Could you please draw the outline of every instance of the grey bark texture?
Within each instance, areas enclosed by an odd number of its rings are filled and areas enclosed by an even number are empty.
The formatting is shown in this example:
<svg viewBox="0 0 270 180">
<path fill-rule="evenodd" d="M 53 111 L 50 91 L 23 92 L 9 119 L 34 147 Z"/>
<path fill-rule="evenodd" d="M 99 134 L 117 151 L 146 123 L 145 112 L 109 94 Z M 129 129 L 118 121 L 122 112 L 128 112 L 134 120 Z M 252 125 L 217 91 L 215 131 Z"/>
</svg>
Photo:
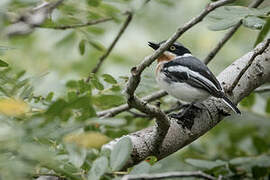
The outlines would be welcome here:
<svg viewBox="0 0 270 180">
<path fill-rule="evenodd" d="M 253 90 L 266 82 L 270 80 L 270 45 L 269 47 L 270 38 L 268 40 L 258 45 L 255 49 L 238 59 L 229 66 L 217 77 L 226 92 L 238 78 L 239 81 L 233 90 L 228 95 L 231 100 L 235 103 L 237 103 L 250 94 Z M 154 155 L 159 159 L 161 159 L 175 152 L 189 144 L 204 134 L 219 123 L 220 121 L 230 113 L 230 110 L 222 100 L 212 97 L 202 103 L 195 105 L 199 108 L 192 108 L 192 114 L 188 119 L 194 123 L 191 129 L 184 129 L 174 120 L 170 120 L 170 127 L 167 134 L 164 139 L 162 145 L 160 146 L 159 153 Z M 131 159 L 128 165 L 133 165 L 143 160 L 147 157 L 151 155 L 155 146 L 156 131 L 157 127 L 153 126 L 148 128 L 138 131 L 128 135 L 131 139 L 133 144 L 133 150 Z M 119 140 L 117 139 L 104 146 L 104 148 L 111 148 Z M 239 74 L 241 70 L 247 68 L 248 65 L 249 67 L 239 80 Z M 249 66 L 250 59 L 254 56 L 255 53 L 257 55 Z M 265 50 L 261 52 L 263 48 Z"/>
</svg>

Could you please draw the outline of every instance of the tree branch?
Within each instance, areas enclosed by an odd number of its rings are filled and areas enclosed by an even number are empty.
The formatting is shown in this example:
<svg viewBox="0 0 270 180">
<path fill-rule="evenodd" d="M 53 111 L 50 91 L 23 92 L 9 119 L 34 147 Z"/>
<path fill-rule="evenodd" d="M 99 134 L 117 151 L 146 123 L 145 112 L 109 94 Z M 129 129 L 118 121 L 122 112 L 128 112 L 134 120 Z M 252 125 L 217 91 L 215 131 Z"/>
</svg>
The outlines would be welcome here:
<svg viewBox="0 0 270 180">
<path fill-rule="evenodd" d="M 16 22 L 12 24 L 5 28 L 4 33 L 5 34 L 8 36 L 23 35 L 28 34 L 34 31 L 34 28 L 40 26 L 48 17 L 51 12 L 56 8 L 63 3 L 64 0 L 57 0 L 57 1 L 49 3 L 48 2 L 44 2 L 44 3 L 34 8 L 20 16 Z"/>
<path fill-rule="evenodd" d="M 170 45 L 186 31 L 193 26 L 199 22 L 211 11 L 227 3 L 232 2 L 229 0 L 227 1 L 219 1 L 215 3 L 217 4 L 212 3 L 206 7 L 204 11 L 203 11 L 196 17 L 191 20 L 182 28 L 178 28 L 177 32 L 162 46 L 164 47 L 160 47 L 158 51 L 156 51 L 153 55 L 146 58 L 145 59 L 138 67 L 144 66 L 143 67 L 141 71 L 141 72 L 136 72 L 139 73 L 137 76 L 140 77 L 140 73 L 147 67 L 148 66 Z M 126 104 L 107 110 L 99 112 L 96 114 L 100 117 L 106 116 L 107 117 L 111 117 L 116 115 L 127 110 L 131 109 L 132 107 L 127 104 Z M 143 101 L 150 102 L 165 96 L 168 94 L 164 91 L 159 91 L 150 95 L 154 98 L 153 99 L 148 101 L 146 99 L 142 99 Z M 140 78 L 136 78 L 138 82 L 130 89 L 133 89 L 133 93 L 131 90 L 129 94 L 134 94 L 135 91 L 138 85 L 140 80 L 139 81 Z M 127 90 L 131 87 L 128 84 L 126 91 Z M 128 81 L 131 82 L 131 80 Z M 179 37 L 174 37 L 177 36 Z"/>
<path fill-rule="evenodd" d="M 94 20 L 89 21 L 85 23 L 80 24 L 68 25 L 51 26 L 42 26 L 44 25 L 36 26 L 40 28 L 45 28 L 58 30 L 62 30 L 71 29 L 84 27 L 94 25 L 105 22 L 113 20 L 113 18 L 112 17 L 108 17 L 106 18 L 105 18 Z"/>
<path fill-rule="evenodd" d="M 200 171 L 188 172 L 183 171 L 181 172 L 172 172 L 162 173 L 148 174 L 130 175 L 126 175 L 121 179 L 124 180 L 142 180 L 140 179 L 147 180 L 154 180 L 158 179 L 173 178 L 190 177 L 200 178 L 210 180 L 214 180 L 218 179 L 214 177 Z"/>
<path fill-rule="evenodd" d="M 257 93 L 261 93 L 270 92 L 270 86 L 266 86 L 268 87 L 260 87 L 255 89 L 254 92 Z"/>
<path fill-rule="evenodd" d="M 235 0 L 219 0 L 219 1 L 208 4 L 204 10 L 200 14 L 189 21 L 183 27 L 179 27 L 175 33 L 157 50 L 150 56 L 146 57 L 140 64 L 135 67 L 131 68 L 131 75 L 127 83 L 125 91 L 127 98 L 127 102 L 129 106 L 137 109 L 142 112 L 147 114 L 152 117 L 156 118 L 157 127 L 156 127 L 154 135 L 155 137 L 153 142 L 154 144 L 151 150 L 152 154 L 156 155 L 159 154 L 159 146 L 161 146 L 164 139 L 170 126 L 169 120 L 165 113 L 158 108 L 154 106 L 150 105 L 145 102 L 141 100 L 136 96 L 134 95 L 135 91 L 138 86 L 140 82 L 140 78 L 141 74 L 144 70 L 147 67 L 158 57 L 185 32 L 198 23 L 203 20 L 205 16 L 215 9 Z"/>
<path fill-rule="evenodd" d="M 206 64 L 208 64 L 216 55 L 225 44 L 233 35 L 239 28 L 242 24 L 242 23 L 241 19 L 237 24 L 233 26 L 229 32 L 225 34 L 225 35 L 221 40 L 210 52 L 204 60 L 203 62 Z M 265 0 L 255 0 L 257 1 L 253 1 L 249 6 L 251 8 L 256 8 Z"/>
<path fill-rule="evenodd" d="M 171 125 L 166 135 L 160 148 L 160 153 L 155 157 L 161 159 L 184 147 L 204 134 L 220 122 L 231 110 L 219 99 L 212 97 L 202 103 L 196 103 L 197 108 L 192 108 L 192 116 L 185 118 L 194 123 L 190 130 L 184 128 L 175 121 L 171 121 Z M 241 70 L 246 68 L 245 72 L 239 80 L 237 86 L 232 91 L 229 98 L 236 104 L 251 93 L 256 88 L 268 81 L 270 77 L 270 49 L 269 45 L 260 55 L 257 50 L 265 47 L 267 41 L 261 43 L 253 50 L 237 60 L 223 71 L 218 77 L 219 83 L 220 81 L 225 91 L 231 88 L 232 84 L 238 77 Z M 131 138 L 133 146 L 133 151 L 129 165 L 133 165 L 143 160 L 148 156 L 153 155 L 151 150 L 153 147 L 153 143 L 155 140 L 155 135 L 156 127 L 150 127 L 128 135 Z M 117 140 L 115 140 L 104 146 L 104 148 L 109 148 L 110 150 Z M 248 65 L 251 58 L 255 59 Z"/>
<path fill-rule="evenodd" d="M 98 112 L 97 111 L 97 116 L 100 117 L 112 117 L 122 112 L 126 111 L 130 109 L 130 106 L 128 104 L 125 104 L 121 105 L 117 107 L 102 111 Z M 151 102 L 157 99 L 159 99 L 164 96 L 168 94 L 165 91 L 161 90 L 146 96 L 142 98 L 142 101 L 149 102 Z"/>
<path fill-rule="evenodd" d="M 128 26 L 131 21 L 133 16 L 132 12 L 127 12 L 127 17 L 123 25 L 120 29 L 117 35 L 107 50 L 104 54 L 104 55 L 100 57 L 99 61 L 95 68 L 94 67 L 92 71 L 90 72 L 92 73 L 97 73 L 99 69 L 104 61 L 109 55 L 116 44 Z M 89 82 L 91 76 L 89 75 L 86 81 L 87 82 Z"/>
<path fill-rule="evenodd" d="M 230 94 L 235 87 L 243 75 L 251 65 L 257 56 L 263 53 L 266 49 L 267 48 L 268 48 L 270 43 L 270 39 L 267 39 L 264 43 L 264 45 L 262 47 L 258 48 L 255 49 L 254 52 L 251 57 L 248 61 L 247 65 L 242 69 L 241 70 L 236 78 L 233 82 L 231 86 L 228 90 L 228 91 Z"/>
</svg>

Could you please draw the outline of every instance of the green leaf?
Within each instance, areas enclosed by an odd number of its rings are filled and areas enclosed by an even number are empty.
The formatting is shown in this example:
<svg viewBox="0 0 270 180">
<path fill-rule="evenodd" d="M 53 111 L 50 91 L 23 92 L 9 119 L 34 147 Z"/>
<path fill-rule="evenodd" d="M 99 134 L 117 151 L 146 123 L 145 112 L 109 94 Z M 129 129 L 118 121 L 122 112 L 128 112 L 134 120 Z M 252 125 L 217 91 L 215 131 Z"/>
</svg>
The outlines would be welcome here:
<svg viewBox="0 0 270 180">
<path fill-rule="evenodd" d="M 251 108 L 255 103 L 256 100 L 255 95 L 256 94 L 252 93 L 250 95 L 243 99 L 240 103 L 240 105 L 247 108 Z"/>
<path fill-rule="evenodd" d="M 239 158 L 235 158 L 229 161 L 230 164 L 234 165 L 247 164 L 251 163 L 254 159 L 255 158 L 247 157 L 237 157 Z"/>
<path fill-rule="evenodd" d="M 133 167 L 133 168 L 129 174 L 138 174 L 149 173 L 151 166 L 150 164 L 144 161 L 140 163 Z"/>
<path fill-rule="evenodd" d="M 99 180 L 103 174 L 107 172 L 108 168 L 108 160 L 105 156 L 101 156 L 103 157 L 100 157 L 94 161 L 91 169 L 88 173 L 88 180 Z"/>
<path fill-rule="evenodd" d="M 100 43 L 91 39 L 88 39 L 88 43 L 97 50 L 102 51 L 102 52 L 106 50 L 106 48 Z"/>
<path fill-rule="evenodd" d="M 63 38 L 54 45 L 57 47 L 65 47 L 70 44 L 74 43 L 74 42 L 76 39 L 76 35 L 74 31 L 73 31 L 69 33 Z"/>
<path fill-rule="evenodd" d="M 46 101 L 50 102 L 52 99 L 54 95 L 54 92 L 50 92 L 50 94 L 49 92 L 45 99 Z"/>
<path fill-rule="evenodd" d="M 112 85 L 113 86 L 109 89 L 114 92 L 119 92 L 121 89 L 119 85 L 117 84 L 116 84 Z"/>
<path fill-rule="evenodd" d="M 226 164 L 226 162 L 220 160 L 214 161 L 203 160 L 195 159 L 187 159 L 184 161 L 191 165 L 195 167 L 201 168 L 204 169 L 209 169 L 207 170 L 212 169 L 218 167 L 225 166 Z"/>
<path fill-rule="evenodd" d="M 71 80 L 66 83 L 66 87 L 71 88 L 78 88 L 78 81 L 72 80 Z"/>
<path fill-rule="evenodd" d="M 105 82 L 112 84 L 117 84 L 117 82 L 111 75 L 107 74 L 103 74 L 102 76 L 103 76 Z"/>
<path fill-rule="evenodd" d="M 269 173 L 269 168 L 261 167 L 257 166 L 253 166 L 255 167 L 252 167 L 252 174 L 253 178 L 258 179 L 262 178 L 268 175 Z"/>
<path fill-rule="evenodd" d="M 90 81 L 91 83 L 96 89 L 100 90 L 104 90 L 104 87 L 102 83 L 101 83 L 96 75 L 92 73 L 91 75 L 90 73 Z"/>
<path fill-rule="evenodd" d="M 78 98 L 78 94 L 74 91 L 70 91 L 67 93 L 68 101 L 70 102 L 74 101 Z"/>
<path fill-rule="evenodd" d="M 264 27 L 265 22 L 264 20 L 255 16 L 249 16 L 245 18 L 244 18 L 242 22 L 244 26 L 252 29 L 262 29 L 263 25 Z"/>
<path fill-rule="evenodd" d="M 79 51 L 81 55 L 84 55 L 85 51 L 85 45 L 86 39 L 85 41 L 84 39 L 80 41 L 79 46 Z"/>
<path fill-rule="evenodd" d="M 71 102 L 70 102 L 69 106 L 72 108 L 75 108 L 81 110 L 81 114 L 78 116 L 79 120 L 84 120 L 88 118 L 96 116 L 96 114 L 95 110 L 92 105 L 91 98 L 88 96 L 81 96 L 83 97 L 78 97 L 78 98 Z"/>
<path fill-rule="evenodd" d="M 222 19 L 215 22 L 217 23 L 214 23 L 208 26 L 209 29 L 213 31 L 218 31 L 227 29 L 233 26 L 239 22 L 240 20 L 239 18 L 236 18 L 232 19 Z"/>
<path fill-rule="evenodd" d="M 92 91 L 91 85 L 83 80 L 79 80 L 78 82 L 79 88 L 80 93 L 84 93 L 87 92 L 91 94 L 91 89 Z"/>
<path fill-rule="evenodd" d="M 0 67 L 8 67 L 8 63 L 4 62 L 5 61 L 0 60 Z"/>
<path fill-rule="evenodd" d="M 267 112 L 265 113 L 270 113 L 270 97 L 267 101 L 265 111 Z"/>
<path fill-rule="evenodd" d="M 68 105 L 66 101 L 62 99 L 59 99 L 53 103 L 48 109 L 46 113 L 51 116 L 59 116 L 64 110 L 67 106 Z"/>
<path fill-rule="evenodd" d="M 264 40 L 270 30 L 270 18 L 268 18 L 265 24 L 260 32 L 257 37 L 256 41 L 254 45 L 254 47 L 258 44 Z"/>
<path fill-rule="evenodd" d="M 91 82 L 96 89 L 100 90 L 104 90 L 104 87 L 102 83 L 99 83 L 101 82 L 97 79 L 91 79 Z"/>
<path fill-rule="evenodd" d="M 125 103 L 125 99 L 124 96 L 120 95 L 103 94 L 99 94 L 99 95 L 93 97 L 93 103 L 97 106 L 101 107 L 102 108 L 108 108 L 114 106 L 120 105 L 124 103 Z"/>
<path fill-rule="evenodd" d="M 267 143 L 264 138 L 262 138 L 258 136 L 255 136 L 252 138 L 253 142 L 253 143 L 256 149 L 260 154 L 268 151 L 268 147 Z"/>
<path fill-rule="evenodd" d="M 75 167 L 80 168 L 83 164 L 86 158 L 87 152 L 87 150 L 83 148 L 79 148 L 79 147 L 73 144 L 66 144 L 66 148 L 69 154 L 69 160 Z"/>
<path fill-rule="evenodd" d="M 113 148 L 113 149 L 110 156 L 110 165 L 112 169 L 112 171 L 116 171 L 121 170 L 126 163 L 129 159 L 132 151 L 132 143 L 130 138 L 126 136 L 122 138 L 116 143 L 116 144 Z"/>
<path fill-rule="evenodd" d="M 88 5 L 91 6 L 95 6 L 96 7 L 100 5 L 101 1 L 102 0 L 87 0 Z"/>
</svg>

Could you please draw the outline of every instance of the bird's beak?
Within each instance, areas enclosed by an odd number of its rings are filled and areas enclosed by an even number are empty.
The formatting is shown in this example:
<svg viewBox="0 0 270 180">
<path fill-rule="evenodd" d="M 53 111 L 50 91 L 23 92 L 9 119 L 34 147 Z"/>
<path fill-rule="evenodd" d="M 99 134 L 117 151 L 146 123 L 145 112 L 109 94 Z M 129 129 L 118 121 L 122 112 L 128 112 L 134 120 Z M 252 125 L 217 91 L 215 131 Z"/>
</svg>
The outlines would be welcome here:
<svg viewBox="0 0 270 180">
<path fill-rule="evenodd" d="M 160 46 L 157 44 L 152 42 L 148 42 L 148 45 L 155 50 L 157 50 Z"/>
</svg>

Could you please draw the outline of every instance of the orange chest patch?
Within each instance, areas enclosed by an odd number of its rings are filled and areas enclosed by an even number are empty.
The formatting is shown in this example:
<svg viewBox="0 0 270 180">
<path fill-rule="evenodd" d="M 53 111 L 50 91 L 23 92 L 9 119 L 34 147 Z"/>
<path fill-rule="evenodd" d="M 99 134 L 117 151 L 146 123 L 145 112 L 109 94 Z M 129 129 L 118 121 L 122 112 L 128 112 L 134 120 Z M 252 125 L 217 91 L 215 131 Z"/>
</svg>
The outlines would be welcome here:
<svg viewBox="0 0 270 180">
<path fill-rule="evenodd" d="M 163 66 L 163 64 L 172 60 L 176 57 L 175 56 L 168 54 L 162 54 L 157 60 L 158 64 L 156 68 L 155 75 L 156 73 L 156 77 L 157 76 Z"/>
<path fill-rule="evenodd" d="M 173 58 L 174 60 L 174 56 L 166 55 L 163 54 L 157 59 L 158 63 L 163 62 L 167 62 L 172 60 Z"/>
</svg>

